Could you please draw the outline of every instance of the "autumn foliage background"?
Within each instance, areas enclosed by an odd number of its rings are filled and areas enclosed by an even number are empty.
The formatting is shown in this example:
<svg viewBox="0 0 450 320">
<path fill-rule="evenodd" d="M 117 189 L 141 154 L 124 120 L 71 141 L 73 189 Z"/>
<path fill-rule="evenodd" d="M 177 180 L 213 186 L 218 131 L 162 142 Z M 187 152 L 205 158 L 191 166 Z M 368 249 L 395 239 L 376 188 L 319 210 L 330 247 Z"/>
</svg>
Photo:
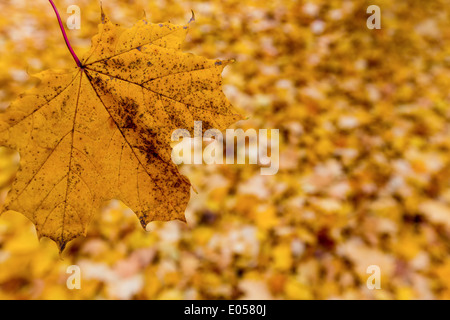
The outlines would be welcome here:
<svg viewBox="0 0 450 320">
<path fill-rule="evenodd" d="M 264 1 L 102 0 L 103 6 L 113 22 L 129 27 L 145 14 L 151 22 L 187 23 L 193 9 L 197 18 L 182 49 L 208 58 L 237 59 L 224 72 L 224 91 L 231 102 L 250 118 L 233 127 L 280 129 L 280 170 L 276 176 L 261 176 L 258 165 L 185 165 L 180 168 L 196 188 L 186 212 L 187 222 L 150 223 L 147 233 L 142 230 L 135 214 L 114 200 L 93 220 L 86 237 L 71 242 L 61 258 L 54 243 L 47 238 L 38 242 L 33 224 L 20 214 L 10 212 L 0 217 L 0 299 L 234 299 L 450 299 L 450 153 L 450 44 L 450 8 L 447 1 Z M 71 67 L 74 63 L 64 44 L 56 19 L 48 1 L 5 0 L 0 4 L 0 110 L 4 110 L 18 95 L 36 83 L 29 75 L 45 69 Z M 79 56 L 88 49 L 100 18 L 99 2 L 91 0 L 56 0 L 64 21 L 69 17 L 65 9 L 73 3 L 81 8 L 81 30 L 68 30 L 68 35 Z M 5 197 L 18 166 L 19 155 L 0 147 L 0 204 Z M 367 7 L 373 3 L 381 7 L 382 30 L 370 30 L 366 27 Z M 68 290 L 66 268 L 72 264 L 80 265 L 82 273 L 82 290 Z M 376 264 L 381 268 L 381 290 L 367 290 L 367 266 Z"/>
</svg>

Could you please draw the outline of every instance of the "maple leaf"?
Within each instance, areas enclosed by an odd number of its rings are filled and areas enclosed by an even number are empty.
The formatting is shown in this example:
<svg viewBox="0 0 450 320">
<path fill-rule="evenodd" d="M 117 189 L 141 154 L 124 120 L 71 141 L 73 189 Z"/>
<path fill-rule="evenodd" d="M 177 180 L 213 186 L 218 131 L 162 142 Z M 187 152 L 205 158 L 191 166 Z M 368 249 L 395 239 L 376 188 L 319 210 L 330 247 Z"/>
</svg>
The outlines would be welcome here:
<svg viewBox="0 0 450 320">
<path fill-rule="evenodd" d="M 119 199 L 134 211 L 143 227 L 152 221 L 185 220 L 184 212 L 190 196 L 190 182 L 178 170 L 171 160 L 170 134 L 179 127 L 193 131 L 194 121 L 202 121 L 204 130 L 215 128 L 222 130 L 242 117 L 234 111 L 221 89 L 221 74 L 228 61 L 213 60 L 179 51 L 188 30 L 188 25 L 180 26 L 168 23 L 154 25 L 143 18 L 130 28 L 124 28 L 111 22 L 102 11 L 102 18 L 98 34 L 92 38 L 92 46 L 75 68 L 64 70 L 49 70 L 36 75 L 41 81 L 37 87 L 22 95 L 0 116 L 0 144 L 19 151 L 21 158 L 19 171 L 8 195 L 4 209 L 22 213 L 34 223 L 39 237 L 48 237 L 55 241 L 62 252 L 68 241 L 85 234 L 89 222 L 108 199 Z"/>
</svg>

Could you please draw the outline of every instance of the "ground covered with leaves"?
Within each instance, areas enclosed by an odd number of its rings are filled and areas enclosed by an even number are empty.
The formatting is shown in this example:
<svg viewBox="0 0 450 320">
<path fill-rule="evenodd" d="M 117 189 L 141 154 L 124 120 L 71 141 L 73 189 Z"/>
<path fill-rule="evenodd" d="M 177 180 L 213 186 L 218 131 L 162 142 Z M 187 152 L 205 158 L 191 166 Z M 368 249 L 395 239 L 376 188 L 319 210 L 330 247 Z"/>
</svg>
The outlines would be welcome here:
<svg viewBox="0 0 450 320">
<path fill-rule="evenodd" d="M 426 2 L 415 0 L 402 3 L 389 1 L 185 1 L 103 0 L 103 7 L 113 21 L 129 27 L 144 15 L 152 22 L 170 22 L 182 25 L 191 19 L 191 8 L 196 13 L 196 20 L 182 49 L 212 59 L 236 59 L 235 63 L 225 68 L 223 89 L 229 100 L 250 118 L 233 127 L 280 129 L 280 170 L 276 176 L 261 176 L 257 165 L 185 165 L 181 169 L 198 191 L 192 195 L 186 214 L 187 224 L 178 221 L 150 224 L 146 234 L 132 211 L 114 200 L 90 224 L 86 237 L 70 242 L 61 258 L 53 242 L 44 237 L 39 243 L 33 224 L 20 214 L 9 212 L 0 217 L 0 299 L 98 299 L 201 299 L 224 298 L 277 299 L 450 299 L 450 242 L 450 107 L 450 10 L 445 1 Z M 48 1 L 3 1 L 0 6 L 0 110 L 4 110 L 21 93 L 36 84 L 28 75 L 47 69 L 63 68 L 73 64 Z M 59 1 L 55 2 L 65 19 L 65 8 L 74 3 L 81 8 L 82 29 L 67 32 L 79 55 L 89 50 L 91 38 L 96 32 L 100 14 L 98 2 L 87 0 Z M 9 150 L 0 147 L 0 188 L 3 201 L 17 169 L 19 156 Z M 372 4 L 380 5 L 382 16 L 382 30 L 368 30 L 366 8 Z M 80 265 L 82 276 L 81 291 L 66 288 L 66 267 Z M 381 270 L 381 290 L 367 290 L 368 265 L 378 265 Z"/>
</svg>

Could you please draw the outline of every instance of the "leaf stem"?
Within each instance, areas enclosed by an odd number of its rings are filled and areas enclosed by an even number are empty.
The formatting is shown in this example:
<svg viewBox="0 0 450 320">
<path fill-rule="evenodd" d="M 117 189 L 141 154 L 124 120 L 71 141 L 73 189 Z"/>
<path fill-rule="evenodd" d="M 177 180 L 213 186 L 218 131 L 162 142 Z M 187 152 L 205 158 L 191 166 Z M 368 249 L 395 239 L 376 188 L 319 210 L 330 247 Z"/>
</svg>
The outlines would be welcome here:
<svg viewBox="0 0 450 320">
<path fill-rule="evenodd" d="M 62 22 L 58 11 L 53 1 L 51 0 L 49 0 L 49 1 L 53 8 L 57 17 L 60 28 L 66 44 L 68 48 L 78 67 L 82 68 L 82 65 L 80 61 L 74 51 L 69 41 Z"/>
</svg>

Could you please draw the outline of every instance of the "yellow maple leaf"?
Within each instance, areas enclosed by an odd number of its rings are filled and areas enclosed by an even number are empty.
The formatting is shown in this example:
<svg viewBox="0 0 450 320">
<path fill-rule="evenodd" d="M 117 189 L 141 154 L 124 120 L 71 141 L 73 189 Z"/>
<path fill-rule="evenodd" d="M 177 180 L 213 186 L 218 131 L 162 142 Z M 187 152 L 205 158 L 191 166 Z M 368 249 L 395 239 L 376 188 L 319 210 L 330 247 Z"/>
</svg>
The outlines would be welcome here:
<svg viewBox="0 0 450 320">
<path fill-rule="evenodd" d="M 5 209 L 22 213 L 34 223 L 39 237 L 45 236 L 54 240 L 62 252 L 68 241 L 85 234 L 89 222 L 106 200 L 119 199 L 133 210 L 144 228 L 151 221 L 185 220 L 184 211 L 190 197 L 190 183 L 171 160 L 170 134 L 179 127 L 193 131 L 194 121 L 202 121 L 204 130 L 211 128 L 223 130 L 232 123 L 240 119 L 221 90 L 221 74 L 228 61 L 213 60 L 179 51 L 188 30 L 188 25 L 152 24 L 145 19 L 138 21 L 132 28 L 124 28 L 112 23 L 103 12 L 98 35 L 94 36 L 91 47 L 75 68 L 64 70 L 49 70 L 36 75 L 41 81 L 38 86 L 20 97 L 0 116 L 0 145 L 17 150 L 21 156 L 19 171 L 6 200 Z"/>
</svg>

